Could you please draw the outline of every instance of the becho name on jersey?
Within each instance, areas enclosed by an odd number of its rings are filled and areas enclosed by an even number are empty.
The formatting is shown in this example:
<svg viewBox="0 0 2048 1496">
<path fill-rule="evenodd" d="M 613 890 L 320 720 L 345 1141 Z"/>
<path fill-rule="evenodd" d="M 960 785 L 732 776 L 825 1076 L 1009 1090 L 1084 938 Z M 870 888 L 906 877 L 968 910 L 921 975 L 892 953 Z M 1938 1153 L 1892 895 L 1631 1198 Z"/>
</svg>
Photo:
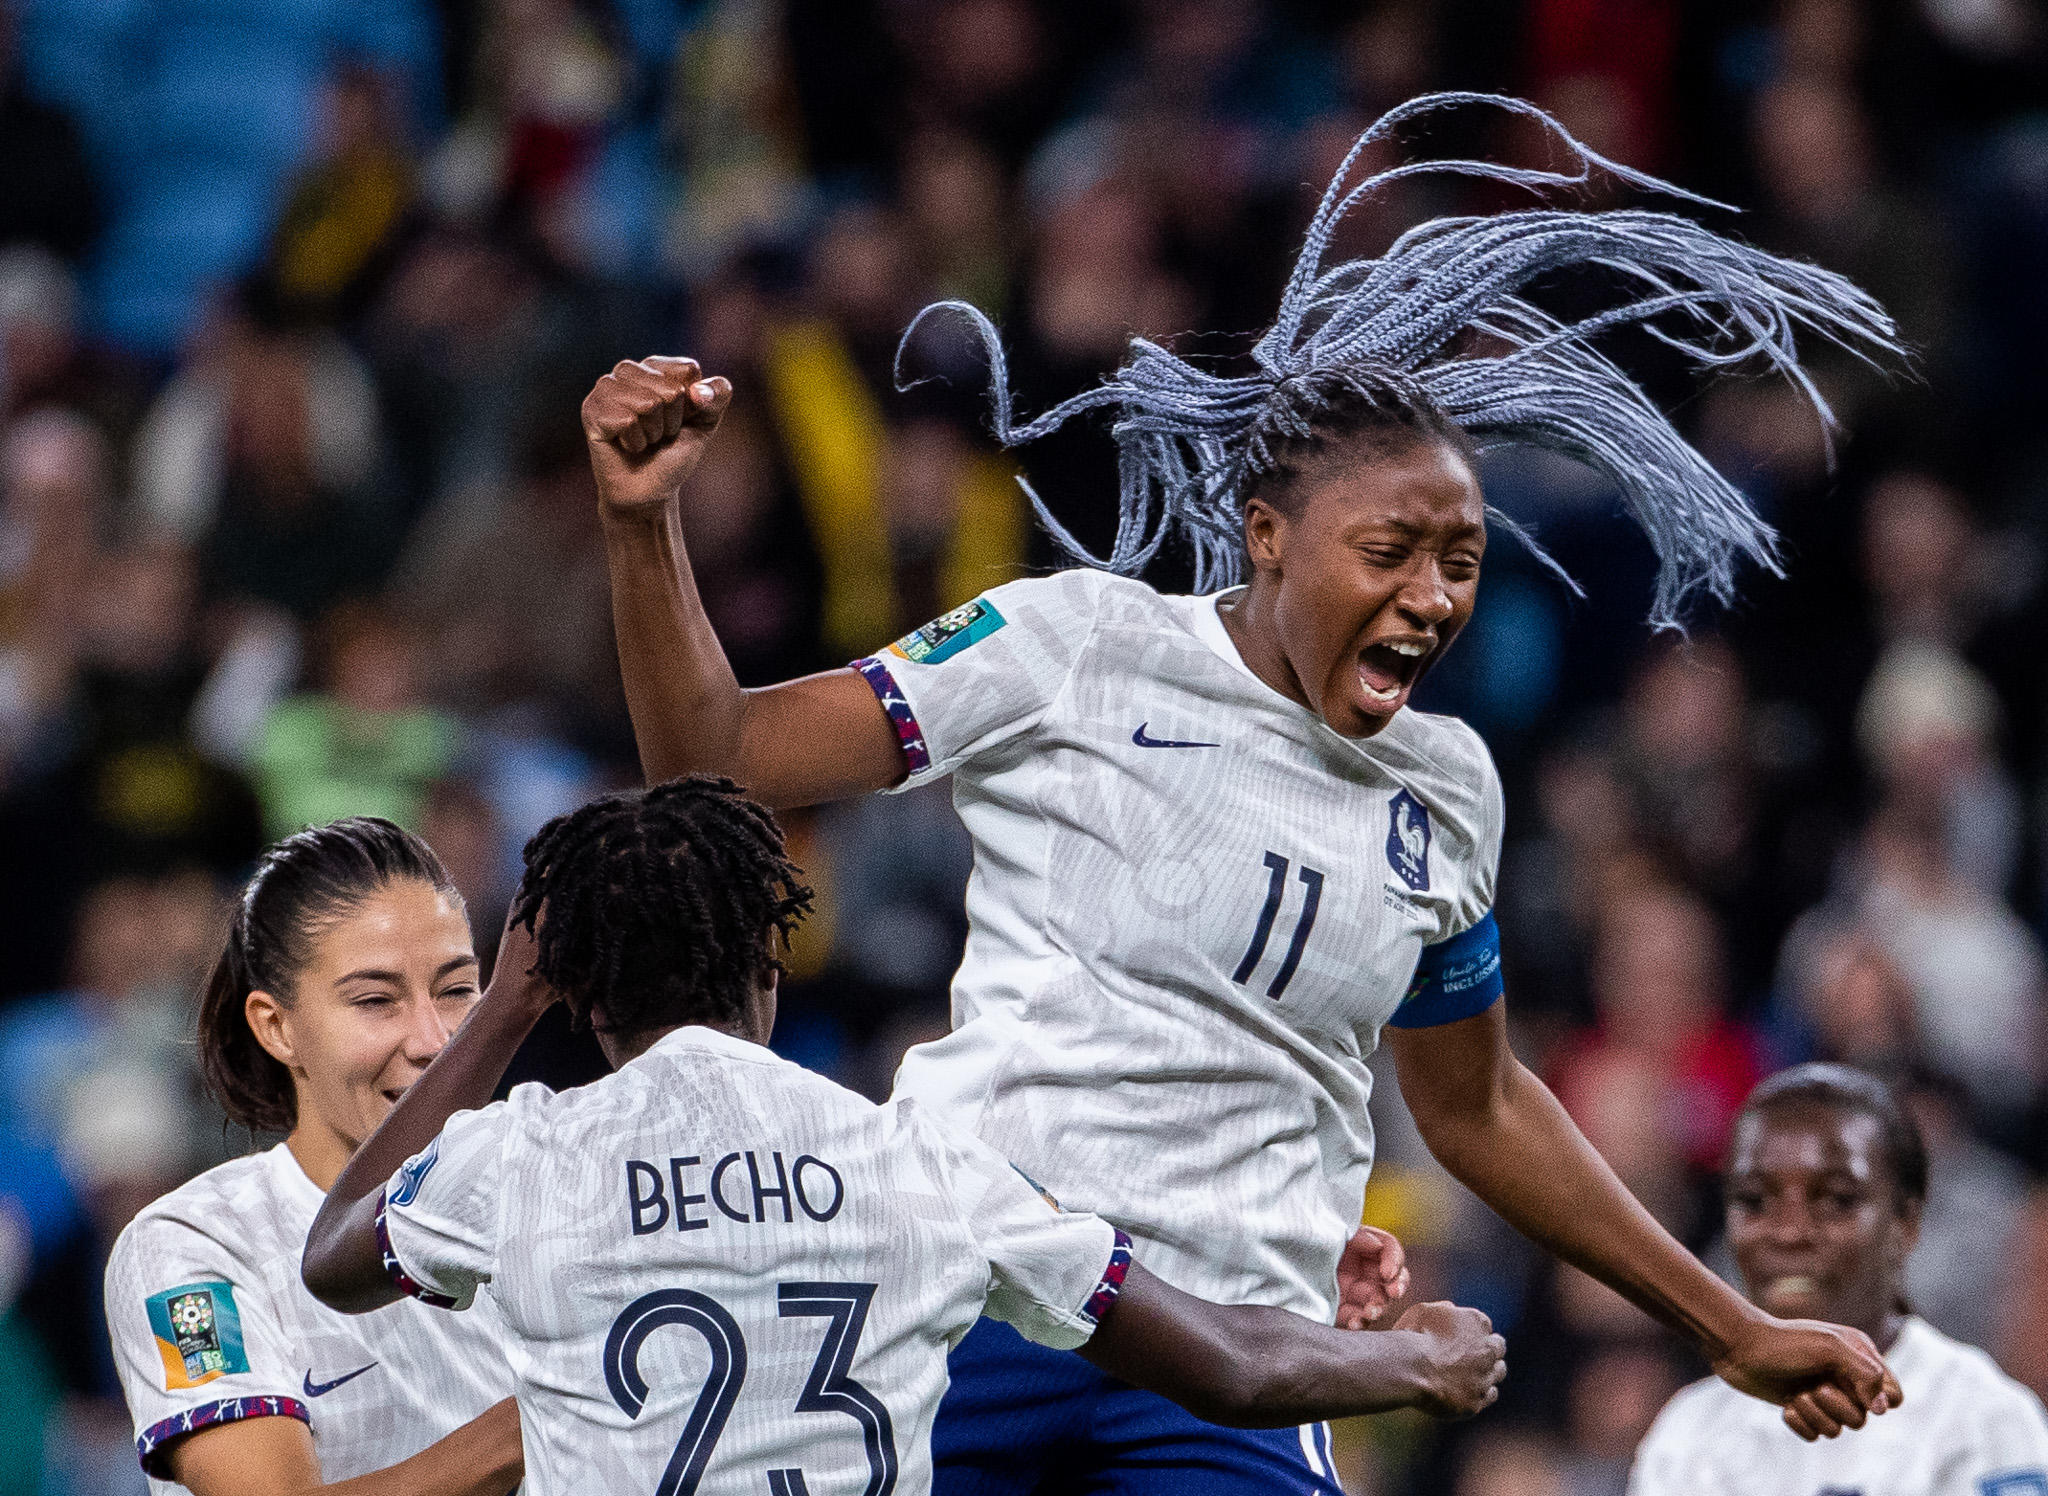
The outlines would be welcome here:
<svg viewBox="0 0 2048 1496">
<path fill-rule="evenodd" d="M 665 1166 L 635 1157 L 625 1160 L 626 1195 L 632 1232 L 636 1235 L 654 1234 L 672 1223 L 676 1231 L 707 1229 L 721 1218 L 744 1225 L 828 1222 L 838 1214 L 845 1200 L 844 1180 L 838 1170 L 818 1157 L 804 1153 L 788 1164 L 779 1150 L 762 1154 L 752 1149 L 727 1152 L 707 1165 L 704 1155 L 670 1156 Z"/>
</svg>

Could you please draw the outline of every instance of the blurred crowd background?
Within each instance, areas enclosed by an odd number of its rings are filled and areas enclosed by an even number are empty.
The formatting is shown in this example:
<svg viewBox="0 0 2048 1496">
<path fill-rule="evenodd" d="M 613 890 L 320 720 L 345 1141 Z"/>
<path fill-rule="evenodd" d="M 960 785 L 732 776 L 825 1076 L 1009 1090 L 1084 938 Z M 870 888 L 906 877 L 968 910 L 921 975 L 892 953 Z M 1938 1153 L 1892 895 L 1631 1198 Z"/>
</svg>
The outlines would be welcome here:
<svg viewBox="0 0 2048 1496">
<path fill-rule="evenodd" d="M 266 838 L 347 812 L 381 812 L 425 834 L 457 873 L 482 946 L 493 944 L 523 839 L 546 817 L 637 776 L 576 405 L 616 358 L 688 350 L 739 388 L 683 515 L 708 607 L 746 682 L 839 665 L 998 581 L 1056 563 L 1012 480 L 1020 465 L 1083 536 L 1107 529 L 1114 469 L 1099 430 L 1004 458 L 984 436 L 976 361 L 938 338 L 911 350 L 919 372 L 953 376 L 899 396 L 889 366 L 907 318 L 936 296 L 965 296 L 1001 319 L 1034 410 L 1111 368 L 1132 331 L 1239 357 L 1269 311 L 1313 199 L 1355 134 L 1383 108 L 1433 87 L 1495 88 L 1538 99 L 1602 152 L 1742 206 L 1715 225 L 1850 273 L 1889 305 L 1920 352 L 1917 380 L 1889 381 L 1817 349 L 1813 367 L 1842 420 L 1834 465 L 1795 391 L 1740 379 L 1698 394 L 1648 345 L 1619 350 L 1786 535 L 1789 572 L 1677 640 L 1642 629 L 1652 562 L 1599 483 L 1567 463 L 1501 453 L 1485 482 L 1588 587 L 1579 602 L 1498 536 L 1476 620 L 1422 702 L 1473 720 L 1501 762 L 1511 813 L 1499 894 L 1518 1044 L 1637 1193 L 1690 1244 L 1714 1248 L 1717 1164 L 1739 1100 L 1771 1068 L 1815 1055 L 1866 1063 L 1904 1084 L 1933 1148 L 1933 1197 L 1911 1284 L 1920 1310 L 2048 1393 L 2048 1136 L 2042 1102 L 2048 1016 L 2048 16 L 2026 0 L 355 0 L 0 0 L 0 1231 L 0 1492 L 76 1496 L 141 1490 L 98 1308 L 103 1250 L 139 1204 L 253 1141 L 228 1132 L 198 1091 L 188 1035 L 231 891 Z M 1480 1303 L 1509 1333 L 1512 1374 L 1499 1409 L 1455 1430 L 1393 1417 L 1342 1433 L 1355 1493 L 1610 1496 L 1662 1399 L 1701 1369 L 1620 1299 L 1525 1247 L 1427 1161 L 1384 1075 L 1371 1217 L 1407 1239 L 1422 1292 Z M 821 900 L 795 957 L 778 1046 L 877 1096 L 906 1044 L 943 1029 L 968 854 L 944 788 L 791 818 Z M 1456 184 L 1413 184 L 1361 214 L 1345 248 L 1368 253 L 1421 217 L 1500 206 Z M 557 1024 L 528 1045 L 518 1074 L 567 1084 L 596 1073 L 595 1050 Z M 1509 155 L 1538 144 L 1476 120 L 1439 144 Z"/>
</svg>

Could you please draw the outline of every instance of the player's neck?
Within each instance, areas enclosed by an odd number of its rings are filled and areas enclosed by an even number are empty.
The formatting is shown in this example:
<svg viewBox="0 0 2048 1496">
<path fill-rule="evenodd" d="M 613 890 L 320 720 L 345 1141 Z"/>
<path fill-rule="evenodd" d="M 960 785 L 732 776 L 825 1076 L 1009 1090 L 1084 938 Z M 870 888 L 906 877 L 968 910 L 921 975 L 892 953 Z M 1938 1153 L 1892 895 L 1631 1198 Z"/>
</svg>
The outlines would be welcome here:
<svg viewBox="0 0 2048 1496">
<path fill-rule="evenodd" d="M 630 1034 L 599 1033 L 599 1042 L 612 1066 L 616 1070 L 645 1054 L 666 1037 L 686 1027 L 702 1027 L 753 1043 L 763 1043 L 747 1030 L 743 1019 L 729 1023 L 701 1023 L 692 1025 L 676 1024 L 636 1031 Z"/>
<path fill-rule="evenodd" d="M 318 1117 L 302 1116 L 301 1120 L 286 1138 L 286 1145 L 307 1178 L 324 1193 L 330 1189 L 354 1153 L 356 1145 L 319 1121 Z"/>
<path fill-rule="evenodd" d="M 1247 667 L 1263 682 L 1288 699 L 1314 710 L 1281 646 L 1279 630 L 1273 616 L 1274 598 L 1272 589 L 1262 587 L 1256 574 L 1251 584 L 1234 596 L 1218 602 L 1218 612 L 1226 631 Z"/>
</svg>

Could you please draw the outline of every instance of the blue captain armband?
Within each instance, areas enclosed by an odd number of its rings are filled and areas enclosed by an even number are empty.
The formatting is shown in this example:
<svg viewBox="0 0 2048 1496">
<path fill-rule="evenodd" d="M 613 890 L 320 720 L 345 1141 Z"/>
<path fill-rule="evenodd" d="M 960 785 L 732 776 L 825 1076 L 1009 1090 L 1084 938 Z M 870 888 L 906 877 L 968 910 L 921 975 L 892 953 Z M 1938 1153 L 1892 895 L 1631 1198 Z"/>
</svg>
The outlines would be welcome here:
<svg viewBox="0 0 2048 1496">
<path fill-rule="evenodd" d="M 1424 948 L 1406 997 L 1387 1021 L 1389 1027 L 1424 1028 L 1456 1022 L 1485 1011 L 1504 994 L 1499 934 L 1495 916 L 1490 912 L 1468 929 L 1441 942 Z"/>
</svg>

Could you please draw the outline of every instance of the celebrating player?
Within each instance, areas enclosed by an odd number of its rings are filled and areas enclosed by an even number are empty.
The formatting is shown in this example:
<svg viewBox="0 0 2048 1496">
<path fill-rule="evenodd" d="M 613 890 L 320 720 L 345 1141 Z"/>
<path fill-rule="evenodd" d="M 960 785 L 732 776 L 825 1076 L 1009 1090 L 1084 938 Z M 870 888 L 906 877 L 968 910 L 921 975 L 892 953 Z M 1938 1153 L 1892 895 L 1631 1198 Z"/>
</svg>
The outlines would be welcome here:
<svg viewBox="0 0 2048 1496">
<path fill-rule="evenodd" d="M 1064 1211 L 982 1143 L 946 1131 L 912 1100 L 880 1108 L 765 1049 L 775 1012 L 777 949 L 810 900 L 771 816 L 727 781 L 695 778 L 598 801 L 551 823 L 534 840 L 492 988 L 460 1035 L 343 1172 L 307 1239 L 305 1280 L 325 1302 L 360 1312 L 405 1292 L 460 1308 L 489 1280 L 515 1338 L 531 1491 L 687 1492 L 926 1491 L 930 1484 L 929 1428 L 946 1383 L 946 1352 L 986 1311 L 1046 1346 L 1076 1348 L 1099 1368 L 1229 1421 L 1274 1424 L 1409 1405 L 1471 1413 L 1494 1399 L 1503 1345 L 1477 1311 L 1430 1304 L 1389 1333 L 1356 1335 L 1267 1308 L 1223 1308 L 1180 1294 L 1132 1262 L 1128 1239 L 1094 1214 Z M 557 1096 L 536 1085 L 474 1112 L 522 1036 L 558 991 L 619 1068 L 613 1076 Z"/>
<path fill-rule="evenodd" d="M 1366 1056 L 1386 1035 L 1407 1101 L 1434 1155 L 1511 1223 L 1690 1338 L 1734 1387 L 1785 1404 L 1831 1383 L 1859 1407 L 1881 1410 L 1897 1391 L 1862 1333 L 1761 1313 L 1692 1258 L 1634 1200 L 1507 1044 L 1493 896 L 1503 796 L 1485 745 L 1464 723 L 1405 709 L 1412 689 L 1471 618 L 1488 534 L 1475 451 L 1517 441 L 1570 454 L 1608 476 L 1662 558 L 1655 619 L 1668 622 L 1697 589 L 1726 598 L 1743 555 L 1775 567 L 1772 532 L 1591 339 L 1636 322 L 1707 367 L 1754 363 L 1800 380 L 1795 330 L 1880 354 L 1897 346 L 1882 309 L 1837 275 L 1763 254 L 1667 213 L 1535 210 L 1424 223 L 1375 260 L 1323 263 L 1348 209 L 1389 180 L 1433 170 L 1540 188 L 1609 177 L 1666 193 L 1678 190 L 1602 160 L 1526 103 L 1438 95 L 1396 109 L 1364 136 L 1330 188 L 1250 373 L 1213 375 L 1142 339 L 1118 374 L 1028 424 L 1015 424 L 994 328 L 966 306 L 992 357 L 997 435 L 1022 443 L 1087 410 L 1115 412 L 1124 505 L 1113 550 L 1096 558 L 1044 518 L 1087 568 L 999 587 L 854 667 L 748 692 L 739 689 L 699 601 L 682 543 L 677 503 L 732 391 L 686 358 L 620 364 L 586 399 L 582 416 L 602 501 L 624 680 L 647 776 L 728 772 L 773 806 L 802 804 L 954 776 L 955 801 L 975 846 L 967 951 L 953 988 L 954 1032 L 908 1055 L 896 1087 L 994 1147 L 1074 1206 L 1115 1216 L 1156 1273 L 1191 1292 L 1329 1316 L 1372 1159 Z M 1029 1491 L 1055 1448 L 1107 1490 L 1144 1488 L 1150 1462 L 1180 1461 L 1175 1490 L 1335 1489 L 1313 1440 L 1282 1464 L 1157 1402 L 1129 1402 L 993 1324 L 962 1344 L 935 1443 L 942 1492 Z M 1353 165 L 1415 117 L 1477 101 L 1538 121 L 1575 168 L 1538 172 L 1463 160 L 1400 165 L 1354 185 Z M 1600 271 L 1622 294 L 1610 310 L 1566 324 L 1522 294 L 1534 278 L 1569 266 Z M 1132 577 L 1172 535 L 1194 550 L 1199 588 L 1250 579 L 1209 595 L 1164 597 Z"/>
<path fill-rule="evenodd" d="M 1904 1294 L 1905 1265 L 1915 1243 L 1929 1178 L 1926 1149 L 1911 1118 L 1883 1082 L 1846 1066 L 1810 1063 L 1774 1075 L 1755 1090 L 1738 1118 L 1725 1177 L 1727 1239 L 1751 1297 L 1773 1313 L 1816 1316 L 1860 1328 L 1880 1347 L 1909 1398 L 1904 1409 L 1855 1439 L 1824 1447 L 1804 1447 L 1760 1407 L 1710 1379 L 1680 1392 L 1662 1412 L 1639 1452 L 1628 1490 L 1635 1496 L 1813 1496 L 1816 1492 L 1883 1491 L 1889 1496 L 2028 1496 L 2048 1490 L 2048 1417 L 2036 1395 L 2004 1375 L 1984 1352 L 1949 1339 L 1912 1313 Z M 1787 1421 L 1808 1436 L 1865 1424 L 1863 1411 L 1825 1387 Z"/>
<path fill-rule="evenodd" d="M 478 968 L 462 903 L 446 871 L 424 842 L 384 820 L 359 817 L 300 832 L 269 848 L 243 893 L 198 1014 L 198 1048 L 206 1080 L 232 1122 L 287 1136 L 282 1144 L 209 1170 L 144 1209 L 116 1241 L 106 1273 L 106 1311 L 143 1466 L 158 1490 L 171 1481 L 199 1496 L 271 1496 L 339 1483 L 360 1496 L 504 1496 L 521 1480 L 521 1436 L 495 1308 L 461 1321 L 406 1304 L 363 1319 L 340 1315 L 315 1301 L 300 1282 L 299 1257 L 322 1196 L 357 1147 L 440 1050 L 477 997 Z"/>
</svg>

